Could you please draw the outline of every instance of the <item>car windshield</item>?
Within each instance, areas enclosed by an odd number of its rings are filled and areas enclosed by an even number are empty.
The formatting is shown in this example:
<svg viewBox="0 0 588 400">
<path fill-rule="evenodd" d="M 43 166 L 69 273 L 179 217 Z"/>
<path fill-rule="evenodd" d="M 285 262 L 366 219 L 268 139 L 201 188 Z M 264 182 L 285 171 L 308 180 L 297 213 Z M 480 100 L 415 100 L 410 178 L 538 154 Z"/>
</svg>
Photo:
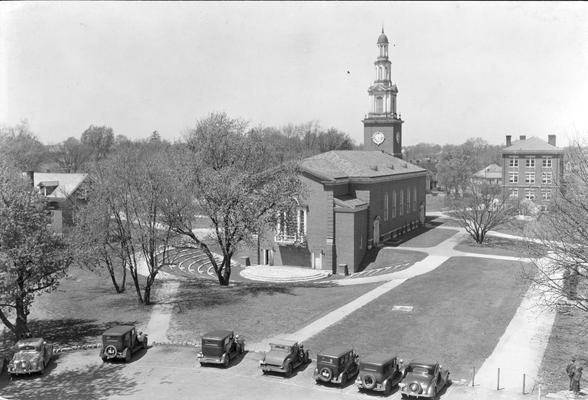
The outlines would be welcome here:
<svg viewBox="0 0 588 400">
<path fill-rule="evenodd" d="M 424 375 L 431 375 L 433 374 L 433 370 L 429 368 L 417 366 L 413 366 L 415 367 L 410 367 L 407 372 L 410 372 L 415 374 Z"/>
<path fill-rule="evenodd" d="M 22 345 L 18 346 L 18 351 L 31 352 L 35 352 L 40 351 L 40 349 L 33 345 Z"/>
<path fill-rule="evenodd" d="M 271 350 L 286 351 L 290 351 L 291 346 L 280 344 L 271 344 Z"/>
</svg>

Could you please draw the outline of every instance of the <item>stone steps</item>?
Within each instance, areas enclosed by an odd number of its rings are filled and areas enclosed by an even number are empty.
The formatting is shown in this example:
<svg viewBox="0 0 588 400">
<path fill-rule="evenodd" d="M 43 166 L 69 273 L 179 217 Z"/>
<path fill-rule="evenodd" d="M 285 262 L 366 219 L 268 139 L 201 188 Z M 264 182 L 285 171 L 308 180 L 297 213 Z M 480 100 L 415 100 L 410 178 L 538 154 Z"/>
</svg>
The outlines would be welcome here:
<svg viewBox="0 0 588 400">
<path fill-rule="evenodd" d="M 307 268 L 276 266 L 251 266 L 241 271 L 241 276 L 247 279 L 257 281 L 282 283 L 305 282 L 317 280 L 325 278 L 331 275 L 328 271 L 308 269 Z"/>
</svg>

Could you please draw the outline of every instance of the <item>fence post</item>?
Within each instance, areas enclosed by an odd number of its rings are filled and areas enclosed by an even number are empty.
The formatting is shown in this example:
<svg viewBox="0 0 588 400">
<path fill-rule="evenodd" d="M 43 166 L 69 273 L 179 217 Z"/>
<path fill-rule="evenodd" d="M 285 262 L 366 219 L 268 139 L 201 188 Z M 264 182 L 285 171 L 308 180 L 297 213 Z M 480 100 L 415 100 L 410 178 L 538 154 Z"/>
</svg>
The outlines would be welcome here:
<svg viewBox="0 0 588 400">
<path fill-rule="evenodd" d="M 497 387 L 496 389 L 497 391 L 500 390 L 500 368 L 498 368 L 497 371 Z"/>
<path fill-rule="evenodd" d="M 525 392 L 526 374 L 523 374 L 523 388 L 522 393 L 524 396 Z"/>
<path fill-rule="evenodd" d="M 472 387 L 476 386 L 475 385 L 475 365 L 473 368 L 472 383 Z"/>
</svg>

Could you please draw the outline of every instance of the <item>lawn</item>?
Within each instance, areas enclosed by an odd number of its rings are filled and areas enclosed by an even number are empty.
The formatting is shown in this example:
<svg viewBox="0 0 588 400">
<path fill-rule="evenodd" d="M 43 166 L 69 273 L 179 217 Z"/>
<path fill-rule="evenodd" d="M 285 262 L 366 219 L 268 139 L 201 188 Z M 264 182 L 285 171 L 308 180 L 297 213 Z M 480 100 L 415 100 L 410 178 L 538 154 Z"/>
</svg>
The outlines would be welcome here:
<svg viewBox="0 0 588 400">
<path fill-rule="evenodd" d="M 215 329 L 233 329 L 241 335 L 249 342 L 256 342 L 273 335 L 293 332 L 305 326 L 318 318 L 356 298 L 377 286 L 373 284 L 342 287 L 332 285 L 294 284 L 236 283 L 229 287 L 221 287 L 209 281 L 200 280 L 181 283 L 178 299 L 178 304 L 174 309 L 168 333 L 170 340 L 189 341 L 196 341 L 206 332 Z"/>
<path fill-rule="evenodd" d="M 588 366 L 588 313 L 579 311 L 571 311 L 569 312 L 558 312 L 554 324 L 542 362 L 540 370 L 540 378 L 542 385 L 543 391 L 552 392 L 562 391 L 568 389 L 569 381 L 565 371 L 565 366 L 569 363 L 572 356 L 576 356 L 579 363 L 584 366 L 584 372 L 582 381 L 580 386 L 584 391 L 588 384 L 588 376 L 585 374 Z"/>
<path fill-rule="evenodd" d="M 405 269 L 411 266 L 415 263 L 423 259 L 427 256 L 427 253 L 423 252 L 404 250 L 397 248 L 384 247 L 380 249 L 376 252 L 368 254 L 376 258 L 374 259 L 369 258 L 365 260 L 368 264 L 364 270 L 374 269 L 392 266 L 399 267 L 394 269 L 395 272 Z"/>
<path fill-rule="evenodd" d="M 149 320 L 151 307 L 140 305 L 130 276 L 128 277 L 126 293 L 116 294 L 108 274 L 99 275 L 89 271 L 72 267 L 67 278 L 63 280 L 55 291 L 43 294 L 35 299 L 29 318 L 29 327 L 34 335 L 42 336 L 50 342 L 64 345 L 68 344 L 91 343 L 96 342 L 104 330 L 114 325 L 127 323 L 145 325 Z M 155 288 L 160 284 L 156 281 Z"/>
<path fill-rule="evenodd" d="M 431 273 L 408 280 L 397 288 L 379 298 L 307 341 L 308 348 L 316 352 L 335 343 L 353 345 L 361 355 L 376 352 L 390 352 L 406 360 L 439 361 L 449 369 L 454 380 L 470 379 L 473 365 L 479 368 L 485 359 L 490 355 L 514 314 L 529 284 L 519 278 L 521 269 L 518 262 L 461 257 L 450 259 Z M 394 311 L 394 305 L 413 306 L 412 312 Z"/>
<path fill-rule="evenodd" d="M 481 254 L 517 257 L 524 257 L 521 246 L 519 241 L 497 237 L 486 236 L 484 243 L 482 245 L 478 244 L 469 236 L 453 248 L 460 251 Z"/>
<path fill-rule="evenodd" d="M 417 236 L 411 238 L 403 243 L 402 242 L 402 246 L 421 248 L 427 248 L 436 246 L 456 234 L 458 231 L 453 229 L 435 228 L 436 229 L 431 229 L 421 233 Z"/>
</svg>

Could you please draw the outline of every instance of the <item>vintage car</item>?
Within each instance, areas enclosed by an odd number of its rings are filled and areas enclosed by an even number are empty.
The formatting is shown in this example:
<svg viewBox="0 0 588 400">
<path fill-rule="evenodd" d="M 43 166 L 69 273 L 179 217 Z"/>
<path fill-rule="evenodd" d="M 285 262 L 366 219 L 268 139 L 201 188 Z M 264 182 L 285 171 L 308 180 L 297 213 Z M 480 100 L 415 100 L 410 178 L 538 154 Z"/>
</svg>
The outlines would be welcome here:
<svg viewBox="0 0 588 400">
<path fill-rule="evenodd" d="M 53 346 L 47 343 L 41 338 L 28 338 L 26 339 L 19 340 L 15 346 L 15 353 L 8 365 L 7 371 L 10 375 L 14 375 L 38 373 L 43 373 L 52 358 L 53 352 Z"/>
<path fill-rule="evenodd" d="M 234 332 L 229 330 L 216 330 L 205 334 L 202 338 L 202 350 L 197 356 L 201 365 L 210 364 L 220 364 L 227 368 L 232 359 L 244 352 L 245 346 L 244 340 L 240 339 L 238 335 L 234 335 Z"/>
<path fill-rule="evenodd" d="M 105 361 L 116 359 L 124 359 L 125 362 L 130 362 L 132 358 L 132 354 L 141 349 L 147 349 L 148 345 L 148 338 L 146 333 L 138 332 L 135 327 L 131 325 L 121 325 L 110 328 L 102 334 L 102 347 L 99 354 L 102 360 Z"/>
<path fill-rule="evenodd" d="M 314 371 L 313 377 L 317 383 L 322 382 L 330 382 L 343 386 L 348 380 L 353 378 L 358 374 L 359 370 L 358 356 L 352 348 L 347 346 L 336 346 L 320 352 L 317 356 L 317 366 Z"/>
<path fill-rule="evenodd" d="M 268 372 L 276 372 L 285 373 L 286 376 L 290 376 L 297 367 L 310 362 L 309 352 L 305 350 L 302 344 L 297 342 L 297 341 L 285 339 L 280 339 L 270 343 L 270 351 L 264 354 L 263 358 L 260 361 L 260 368 L 264 374 Z"/>
<path fill-rule="evenodd" d="M 361 358 L 359 365 L 359 373 L 356 379 L 355 383 L 360 391 L 366 390 L 383 392 L 387 395 L 391 393 L 392 389 L 400 383 L 403 377 L 403 373 L 401 369 L 402 360 L 400 360 L 396 357 L 381 353 L 377 353 Z"/>
<path fill-rule="evenodd" d="M 449 372 L 437 363 L 410 362 L 405 369 L 405 374 L 404 378 L 400 384 L 401 390 L 401 394 L 403 398 L 436 398 L 438 394 L 449 382 Z"/>
</svg>

